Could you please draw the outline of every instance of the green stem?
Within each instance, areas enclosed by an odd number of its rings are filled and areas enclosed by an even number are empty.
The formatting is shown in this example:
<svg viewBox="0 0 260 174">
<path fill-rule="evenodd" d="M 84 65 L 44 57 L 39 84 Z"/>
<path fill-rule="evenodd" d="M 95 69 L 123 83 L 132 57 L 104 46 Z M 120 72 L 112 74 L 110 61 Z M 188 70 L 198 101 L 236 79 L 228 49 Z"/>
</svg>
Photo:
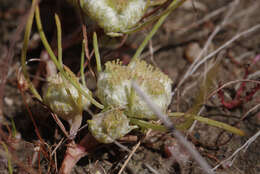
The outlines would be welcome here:
<svg viewBox="0 0 260 174">
<path fill-rule="evenodd" d="M 122 33 L 126 34 L 130 34 L 135 32 L 140 31 L 152 23 L 159 19 L 160 19 L 161 16 L 169 12 L 171 12 L 181 5 L 182 3 L 186 1 L 187 0 L 176 0 L 179 1 L 175 3 L 174 1 L 173 4 L 174 2 L 174 6 L 171 6 L 171 3 L 169 6 L 166 10 L 160 13 L 159 15 L 151 17 L 151 18 L 147 20 L 143 23 L 135 27 L 124 32 Z"/>
<path fill-rule="evenodd" d="M 103 110 L 104 106 L 98 102 L 88 94 L 81 88 L 76 80 L 71 78 L 64 70 L 62 66 L 57 60 L 57 59 L 48 42 L 44 33 L 41 22 L 39 8 L 37 5 L 36 8 L 35 14 L 37 26 L 39 33 L 40 37 L 45 48 L 47 52 L 48 52 L 51 59 L 54 63 L 57 68 L 60 72 L 62 76 L 66 79 L 82 94 L 88 99 L 89 99 L 91 103 L 95 105 L 97 107 Z"/>
<path fill-rule="evenodd" d="M 180 117 L 184 116 L 186 118 L 191 118 L 192 120 L 196 120 L 209 125 L 220 128 L 235 134 L 242 136 L 246 135 L 245 134 L 243 131 L 235 127 L 229 125 L 225 123 L 217 121 L 203 117 L 195 115 L 187 114 L 179 112 L 175 112 L 173 113 L 168 113 L 168 116 L 171 117 Z M 129 118 L 131 123 L 134 124 L 135 124 L 143 128 L 149 128 L 154 130 L 163 131 L 167 131 L 167 128 L 161 125 L 154 124 L 149 122 L 138 119 L 133 118 Z M 181 130 L 186 130 L 185 127 L 185 123 L 183 124 L 176 125 L 176 129 Z"/>
<path fill-rule="evenodd" d="M 235 134 L 242 136 L 246 135 L 245 134 L 242 130 L 239 129 L 229 125 L 228 124 L 217 121 L 203 117 L 195 115 L 188 114 L 177 112 L 173 113 L 169 113 L 167 114 L 171 117 L 179 117 L 183 116 L 186 118 L 191 118 L 192 120 L 196 120 L 209 125 L 220 128 Z M 137 125 L 142 128 L 149 128 L 154 130 L 163 131 L 167 131 L 167 128 L 161 125 L 154 124 L 143 120 L 133 118 L 129 118 L 131 123 Z M 185 123 L 183 124 L 176 125 L 176 129 L 181 130 L 186 130 L 185 127 Z"/>
<path fill-rule="evenodd" d="M 222 122 L 217 121 L 203 117 L 199 116 L 194 116 L 194 119 L 203 123 L 205 123 L 209 125 L 223 129 L 235 134 L 242 136 L 246 135 L 245 134 L 242 130 L 239 129 L 229 125 Z"/>
<path fill-rule="evenodd" d="M 93 44 L 95 55 L 96 60 L 97 68 L 98 73 L 102 72 L 101 64 L 99 51 L 98 48 L 98 44 L 96 32 L 94 32 L 93 37 Z"/>
<path fill-rule="evenodd" d="M 150 6 L 156 6 L 161 5 L 167 1 L 168 0 L 163 0 L 165 1 L 160 2 L 162 1 L 155 1 L 151 2 Z"/>
<path fill-rule="evenodd" d="M 168 130 L 167 128 L 161 125 L 154 124 L 143 120 L 132 118 L 128 118 L 130 119 L 130 123 L 134 125 L 137 125 L 142 128 L 155 130 L 162 131 L 164 132 Z"/>
<path fill-rule="evenodd" d="M 85 42 L 83 38 L 82 44 L 81 57 L 81 64 L 80 68 L 81 76 L 81 80 L 83 85 L 86 86 L 85 78 L 84 69 L 84 63 L 85 53 L 84 55 L 85 51 L 85 48 L 84 50 L 85 46 Z"/>
<path fill-rule="evenodd" d="M 17 132 L 14 120 L 15 119 L 11 118 L 12 132 L 12 136 L 15 138 L 17 134 Z"/>
<path fill-rule="evenodd" d="M 176 113 L 168 113 L 168 116 L 171 117 L 179 117 L 183 116 L 187 118 L 184 123 L 182 123 L 176 126 L 177 129 L 181 130 L 185 130 L 189 129 L 192 124 L 194 121 L 194 117 L 191 115 L 190 114 L 188 118 L 187 114 L 179 112 L 174 112 Z"/>
<path fill-rule="evenodd" d="M 26 62 L 27 52 L 28 45 L 30 37 L 31 30 L 33 21 L 35 8 L 37 1 L 33 0 L 28 19 L 25 30 L 25 32 L 23 44 L 21 55 L 21 59 L 22 69 L 23 74 L 29 86 L 29 88 L 34 96 L 40 101 L 42 101 L 42 99 L 40 95 L 35 88 L 30 80 L 28 71 L 27 70 Z"/>
<path fill-rule="evenodd" d="M 189 114 L 188 114 L 177 112 L 173 113 L 168 113 L 168 116 L 171 117 L 179 117 L 183 116 L 189 120 L 196 120 L 203 123 L 216 127 L 220 128 L 235 134 L 242 136 L 246 135 L 245 134 L 243 131 L 235 127 L 229 125 L 225 123 L 217 121 L 207 118 L 200 116 Z M 185 126 L 186 124 L 184 123 L 180 125 L 177 126 L 181 126 L 181 125 Z"/>
<path fill-rule="evenodd" d="M 152 38 L 159 28 L 163 23 L 168 16 L 171 12 L 172 11 L 182 4 L 185 0 L 174 0 L 169 6 L 167 10 L 161 14 L 159 19 L 153 27 L 149 34 L 146 36 L 144 40 L 138 48 L 136 52 L 135 53 L 135 54 L 132 59 L 132 61 L 136 61 L 140 56 L 142 52 L 146 46 L 149 40 Z M 151 22 L 155 21 L 153 20 L 151 21 L 149 22 Z"/>
<path fill-rule="evenodd" d="M 43 30 L 42 24 L 41 22 L 39 8 L 37 4 L 35 14 L 36 22 L 40 37 L 45 48 L 49 55 L 51 59 L 54 63 L 58 70 L 62 73 L 64 73 L 64 71 L 61 64 L 58 61 L 47 40 L 47 39 Z"/>
<path fill-rule="evenodd" d="M 57 30 L 57 38 L 58 52 L 58 56 L 59 64 L 62 65 L 63 65 L 62 58 L 62 37 L 61 24 L 60 20 L 57 14 L 55 14 L 55 19 Z"/>
<path fill-rule="evenodd" d="M 13 170 L 11 160 L 10 154 L 6 145 L 4 142 L 1 142 L 3 147 L 4 147 L 5 152 L 6 150 L 8 161 L 8 166 L 9 174 L 13 174 Z"/>
<path fill-rule="evenodd" d="M 88 94 L 79 86 L 78 82 L 74 80 L 67 75 L 67 74 L 66 72 L 64 76 L 76 89 L 88 99 L 89 99 L 91 103 L 100 109 L 103 109 L 104 107 L 103 105 L 98 102 Z"/>
<path fill-rule="evenodd" d="M 148 8 L 149 8 L 151 4 L 151 0 L 147 0 L 146 3 L 145 10 L 144 8 L 144 12 L 145 14 Z"/>
<path fill-rule="evenodd" d="M 133 87 L 131 87 L 130 92 L 130 94 L 127 88 L 126 86 L 125 90 L 127 94 L 128 98 L 127 96 L 128 102 L 128 108 L 130 109 L 130 113 L 128 114 L 132 115 L 132 108 L 134 103 L 135 95 L 136 97 L 135 92 L 135 91 Z"/>
</svg>

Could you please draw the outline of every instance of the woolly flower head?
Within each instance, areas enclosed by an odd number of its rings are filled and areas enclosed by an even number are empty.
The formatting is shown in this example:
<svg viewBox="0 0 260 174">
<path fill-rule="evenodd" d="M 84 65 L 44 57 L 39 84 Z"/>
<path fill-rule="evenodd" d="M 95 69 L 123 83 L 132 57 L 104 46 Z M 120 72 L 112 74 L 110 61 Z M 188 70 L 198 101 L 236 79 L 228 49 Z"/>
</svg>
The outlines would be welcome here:
<svg viewBox="0 0 260 174">
<path fill-rule="evenodd" d="M 48 82 L 43 88 L 43 102 L 50 107 L 53 112 L 65 120 L 69 121 L 70 120 L 74 119 L 73 117 L 77 115 L 81 115 L 81 113 L 84 108 L 88 108 L 90 104 L 90 101 L 82 95 L 79 92 L 74 86 L 60 75 L 59 73 L 48 78 Z M 85 87 L 78 82 L 79 86 L 84 90 L 91 96 L 91 92 Z"/>
<path fill-rule="evenodd" d="M 136 126 L 131 126 L 129 125 L 129 121 L 126 115 L 121 110 L 117 109 L 113 109 L 96 115 L 91 119 L 93 120 L 88 120 L 89 128 L 89 129 L 92 134 L 96 139 L 97 140 L 102 143 L 111 143 L 115 140 L 124 136 L 132 130 L 138 127 Z"/>
<path fill-rule="evenodd" d="M 104 72 L 100 73 L 97 85 L 98 89 L 98 96 L 105 106 L 110 106 L 117 107 L 126 109 L 129 116 L 140 118 L 152 119 L 156 119 L 156 118 L 145 102 L 131 89 L 132 80 L 135 80 L 141 88 L 158 106 L 162 112 L 166 112 L 172 98 L 171 89 L 172 82 L 170 78 L 159 70 L 148 64 L 144 61 L 137 60 L 137 61 L 131 63 L 127 66 L 122 65 L 121 62 L 117 61 L 108 62 L 105 64 L 105 68 Z"/>
<path fill-rule="evenodd" d="M 100 27 L 104 29 L 105 33 L 106 33 L 111 36 L 115 36 L 120 35 L 119 33 L 123 32 L 137 24 L 139 20 L 140 20 L 144 13 L 147 5 L 147 1 L 145 0 L 80 0 L 80 4 L 83 11 L 95 21 L 97 22 Z M 72 1 L 76 1 L 74 0 L 69 0 Z"/>
</svg>

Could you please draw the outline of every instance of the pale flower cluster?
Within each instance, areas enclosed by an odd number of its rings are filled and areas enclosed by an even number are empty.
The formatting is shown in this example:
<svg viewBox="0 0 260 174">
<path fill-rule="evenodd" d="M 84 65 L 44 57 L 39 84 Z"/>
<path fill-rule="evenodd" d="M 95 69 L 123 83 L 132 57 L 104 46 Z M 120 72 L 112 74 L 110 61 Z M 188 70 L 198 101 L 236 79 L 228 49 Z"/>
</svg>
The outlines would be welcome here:
<svg viewBox="0 0 260 174">
<path fill-rule="evenodd" d="M 43 102 L 50 107 L 51 110 L 56 114 L 65 120 L 69 121 L 70 120 L 76 115 L 81 115 L 82 110 L 87 108 L 89 107 L 91 103 L 90 102 L 87 98 L 80 94 L 78 90 L 69 82 L 64 78 L 62 78 L 61 74 L 57 74 L 47 78 L 48 82 L 43 88 Z M 91 96 L 91 92 L 84 86 L 79 83 L 78 83 L 82 89 L 86 91 Z"/>
<path fill-rule="evenodd" d="M 121 62 L 117 61 L 109 62 L 106 63 L 104 72 L 100 73 L 99 78 L 97 84 L 98 89 L 97 93 L 99 98 L 105 106 L 111 106 L 120 108 L 125 109 L 129 116 L 138 118 L 155 119 L 156 117 L 146 104 L 131 88 L 132 81 L 135 80 L 144 92 L 157 104 L 161 111 L 165 113 L 171 101 L 172 96 L 171 91 L 172 80 L 158 69 L 148 64 L 144 61 L 137 60 L 137 61 L 131 63 L 127 66 L 121 65 Z"/>
<path fill-rule="evenodd" d="M 124 136 L 132 130 L 138 127 L 136 126 L 130 126 L 129 124 L 129 120 L 122 110 L 118 109 L 113 109 L 96 115 L 91 119 L 93 120 L 88 120 L 89 128 L 89 129 L 92 134 L 99 142 L 106 143 L 111 143 L 115 140 Z"/>
<path fill-rule="evenodd" d="M 83 11 L 95 21 L 97 22 L 100 27 L 104 29 L 105 33 L 111 36 L 115 36 L 132 27 L 137 24 L 144 14 L 147 5 L 147 1 L 145 0 L 91 0 L 81 0 L 81 4 Z"/>
</svg>

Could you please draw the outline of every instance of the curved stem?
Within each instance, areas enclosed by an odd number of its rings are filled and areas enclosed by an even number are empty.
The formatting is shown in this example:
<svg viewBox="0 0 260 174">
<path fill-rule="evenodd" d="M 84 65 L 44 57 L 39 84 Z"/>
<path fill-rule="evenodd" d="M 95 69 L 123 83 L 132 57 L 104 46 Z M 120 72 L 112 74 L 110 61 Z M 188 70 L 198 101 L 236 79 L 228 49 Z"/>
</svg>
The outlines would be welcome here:
<svg viewBox="0 0 260 174">
<path fill-rule="evenodd" d="M 37 26 L 39 33 L 41 39 L 44 46 L 46 50 L 49 54 L 51 59 L 54 63 L 57 68 L 60 72 L 62 76 L 68 80 L 76 89 L 88 99 L 89 99 L 91 103 L 95 105 L 97 107 L 103 110 L 104 106 L 98 102 L 82 89 L 79 84 L 76 80 L 69 76 L 68 72 L 65 72 L 62 66 L 58 61 L 48 42 L 44 33 L 43 28 L 41 22 L 39 8 L 37 4 L 35 14 Z"/>
<path fill-rule="evenodd" d="M 40 37 L 45 48 L 49 55 L 51 59 L 54 63 L 58 70 L 62 73 L 64 73 L 64 71 L 61 65 L 58 61 L 48 42 L 44 32 L 43 29 L 40 17 L 40 14 L 38 4 L 36 7 L 35 14 L 36 22 Z"/>
<path fill-rule="evenodd" d="M 81 63 L 80 67 L 81 79 L 83 85 L 86 86 L 85 78 L 84 69 L 84 63 L 85 53 L 84 55 L 85 51 L 85 48 L 84 50 L 85 46 L 85 42 L 83 38 L 82 44 L 81 57 Z"/>
<path fill-rule="evenodd" d="M 225 123 L 210 119 L 200 116 L 188 114 L 183 113 L 179 112 L 174 112 L 176 113 L 168 113 L 167 115 L 170 117 L 179 117 L 183 116 L 186 118 L 190 118 L 212 126 L 220 128 L 235 134 L 242 136 L 246 135 L 245 134 L 243 131 L 235 127 L 229 125 Z M 129 118 L 131 123 L 137 125 L 142 128 L 149 128 L 154 130 L 163 131 L 167 131 L 168 129 L 164 126 L 156 124 L 146 121 L 134 118 Z M 174 126 L 179 130 L 186 130 L 185 127 L 185 123 Z"/>
<path fill-rule="evenodd" d="M 61 24 L 60 20 L 57 14 L 55 14 L 55 19 L 57 30 L 57 37 L 58 53 L 58 58 L 60 65 L 63 65 L 62 58 L 62 37 Z"/>
<path fill-rule="evenodd" d="M 135 27 L 124 32 L 122 33 L 127 34 L 133 33 L 139 31 L 140 31 L 146 27 L 162 17 L 162 15 L 166 15 L 164 14 L 169 13 L 171 12 L 181 5 L 182 3 L 186 1 L 187 0 L 172 0 L 175 1 L 179 1 L 177 2 L 173 2 L 169 5 L 168 9 L 167 9 L 156 16 L 154 16 L 147 20 L 143 23 Z M 172 6 L 170 5 L 175 4 Z"/>
<path fill-rule="evenodd" d="M 223 129 L 230 132 L 238 135 L 243 136 L 245 135 L 244 131 L 241 130 L 235 127 L 229 125 L 225 123 L 214 120 L 204 117 L 196 115 L 188 114 L 177 112 L 175 113 L 168 113 L 168 116 L 171 117 L 178 117 L 185 116 L 183 117 L 199 121 L 206 124 Z M 184 122 L 183 124 L 185 124 Z"/>
<path fill-rule="evenodd" d="M 246 135 L 245 134 L 242 130 L 239 129 L 229 125 L 222 122 L 217 121 L 203 117 L 199 116 L 194 116 L 194 119 L 203 123 L 205 123 L 209 125 L 223 129 L 235 134 L 242 136 Z"/>
<path fill-rule="evenodd" d="M 98 73 L 102 72 L 101 64 L 99 51 L 98 48 L 98 44 L 96 32 L 94 32 L 93 37 L 93 44 L 94 50 L 96 61 L 97 69 Z"/>
<path fill-rule="evenodd" d="M 23 74 L 29 86 L 29 88 L 34 96 L 40 101 L 42 101 L 42 99 L 40 95 L 33 85 L 31 81 L 30 82 L 29 74 L 27 70 L 26 61 L 27 52 L 28 44 L 30 37 L 31 30 L 34 16 L 34 13 L 37 2 L 36 0 L 33 0 L 28 19 L 25 30 L 25 32 L 23 44 L 21 55 L 21 61 Z"/>
<path fill-rule="evenodd" d="M 185 0 L 173 0 L 173 1 L 169 6 L 167 10 L 161 14 L 159 19 L 153 27 L 149 34 L 146 36 L 144 40 L 139 47 L 135 53 L 135 54 L 132 59 L 132 61 L 136 61 L 140 56 L 142 52 L 146 46 L 149 40 L 152 38 L 159 28 L 160 27 L 171 12 L 172 11 L 182 4 Z M 146 22 L 146 24 L 145 25 L 153 22 L 158 19 L 156 18 L 157 19 L 153 19 L 150 21 Z M 134 32 L 137 30 L 135 29 L 133 30 L 125 32 L 128 33 Z M 139 30 L 139 27 L 138 28 Z"/>
<path fill-rule="evenodd" d="M 10 154 L 11 155 L 9 152 L 8 148 L 4 142 L 1 142 L 2 145 L 6 153 L 6 154 L 8 161 L 8 168 L 9 174 L 13 174 L 13 170 L 12 165 L 11 158 Z"/>
<path fill-rule="evenodd" d="M 132 118 L 128 118 L 130 119 L 130 123 L 136 125 L 137 125 L 142 128 L 155 130 L 162 131 L 164 132 L 168 130 L 165 126 L 160 125 L 156 124 L 153 124 L 153 123 L 138 119 Z"/>
</svg>

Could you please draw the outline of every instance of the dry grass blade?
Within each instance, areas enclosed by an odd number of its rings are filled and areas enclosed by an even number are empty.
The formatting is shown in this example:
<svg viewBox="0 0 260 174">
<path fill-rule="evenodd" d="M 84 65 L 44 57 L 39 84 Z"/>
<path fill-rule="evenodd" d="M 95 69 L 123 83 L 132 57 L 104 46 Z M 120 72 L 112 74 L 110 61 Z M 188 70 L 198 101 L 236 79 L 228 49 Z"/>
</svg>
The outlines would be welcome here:
<svg viewBox="0 0 260 174">
<path fill-rule="evenodd" d="M 141 140 L 139 140 L 137 144 L 134 146 L 127 159 L 126 160 L 118 173 L 119 174 L 121 174 L 124 170 L 130 160 L 136 151 L 140 146 L 141 144 Z M 149 129 L 146 134 L 145 137 L 149 135 L 151 131 L 151 129 Z"/>
<path fill-rule="evenodd" d="M 230 6 L 230 10 L 225 17 L 221 24 L 217 26 L 210 36 L 205 45 L 203 49 L 199 55 L 184 75 L 181 81 L 179 82 L 178 87 L 180 87 L 187 79 L 190 76 L 203 64 L 209 60 L 222 50 L 224 49 L 234 42 L 242 37 L 247 35 L 259 29 L 260 28 L 260 24 L 257 24 L 248 29 L 241 32 L 236 35 L 228 41 L 214 51 L 209 54 L 202 59 L 201 58 L 207 49 L 213 39 L 220 30 L 225 26 L 230 23 L 231 20 L 236 17 L 231 18 L 232 11 L 234 11 L 235 7 L 239 4 L 239 0 L 235 0 Z M 250 11 L 254 10 L 253 6 L 249 8 Z M 178 89 L 177 87 L 176 90 Z"/>
<path fill-rule="evenodd" d="M 220 51 L 228 46 L 235 41 L 241 37 L 242 37 L 251 33 L 259 29 L 260 28 L 260 24 L 258 24 L 254 26 L 240 33 L 239 33 L 235 36 L 220 47 L 216 50 L 210 53 L 209 55 L 205 57 L 199 62 L 194 67 L 190 73 L 191 74 L 192 74 L 204 63 L 214 56 Z"/>
<path fill-rule="evenodd" d="M 0 149 L 0 156 L 8 156 L 6 155 L 10 156 L 12 163 L 13 163 L 18 166 L 22 169 L 24 170 L 24 172 L 31 174 L 37 174 L 37 172 L 31 167 L 24 164 L 24 161 L 21 161 L 17 155 L 13 152 L 10 149 L 9 153 L 11 154 L 7 155 L 5 150 Z"/>
<path fill-rule="evenodd" d="M 224 84 L 217 89 L 213 91 L 210 95 L 207 96 L 207 99 L 211 98 L 213 96 L 222 89 L 230 85 L 237 83 L 245 82 L 249 82 L 253 83 L 260 84 L 260 81 L 252 80 L 233 80 L 235 81 L 230 81 Z"/>
<path fill-rule="evenodd" d="M 224 11 L 229 7 L 226 6 L 222 7 L 212 12 L 204 17 L 200 20 L 186 27 L 185 27 L 182 29 L 178 31 L 177 30 L 177 34 L 184 34 L 191 29 L 191 28 L 196 27 L 200 25 L 214 17 L 224 12 Z"/>
<path fill-rule="evenodd" d="M 239 4 L 239 0 L 236 0 L 232 2 L 230 9 L 227 13 L 224 19 L 221 23 L 221 24 L 217 26 L 213 32 L 211 34 L 208 39 L 203 48 L 199 54 L 196 58 L 195 60 L 189 68 L 187 72 L 185 74 L 183 78 L 178 85 L 179 86 L 183 85 L 182 84 L 196 69 L 197 63 L 198 65 L 201 61 L 200 60 L 204 54 L 208 49 L 208 48 L 212 42 L 212 41 L 214 38 L 227 22 L 231 15 L 234 11 L 236 6 Z"/>
<path fill-rule="evenodd" d="M 26 22 L 29 17 L 30 13 L 30 10 L 28 13 L 23 16 L 19 22 L 19 23 L 15 32 L 14 31 L 14 35 L 10 38 L 10 47 L 8 48 L 7 55 L 4 56 L 0 63 L 0 121 L 3 122 L 4 120 L 3 113 L 2 108 L 3 110 L 3 104 L 4 90 L 7 79 L 8 73 L 11 68 L 13 68 L 9 66 L 12 64 L 14 54 L 14 50 L 17 43 L 21 38 L 21 34 L 24 29 L 26 25 Z"/>
<path fill-rule="evenodd" d="M 140 145 L 141 143 L 141 141 L 139 141 L 134 147 L 128 157 L 127 160 L 126 160 L 118 173 L 119 174 L 121 174 L 124 170 L 129 161 L 136 151 Z"/>
<path fill-rule="evenodd" d="M 151 172 L 155 174 L 159 174 L 160 173 L 153 168 L 153 167 L 148 164 L 145 164 L 145 165 Z"/>
<path fill-rule="evenodd" d="M 160 111 L 157 107 L 152 101 L 140 88 L 134 81 L 132 84 L 132 85 L 138 95 L 146 102 L 148 106 L 162 122 L 173 134 L 179 141 L 187 150 L 191 155 L 198 163 L 202 168 L 205 173 L 210 174 L 214 174 L 214 173 L 209 165 L 205 160 L 199 153 L 199 152 L 193 149 L 192 146 L 179 131 L 177 131 L 172 123 L 168 117 Z"/>
<path fill-rule="evenodd" d="M 244 120 L 248 115 L 259 107 L 260 107 L 260 103 L 256 105 L 245 113 L 241 118 L 240 120 Z"/>
<path fill-rule="evenodd" d="M 254 135 L 248 140 L 247 140 L 245 144 L 244 144 L 239 148 L 229 157 L 221 162 L 216 166 L 212 169 L 215 170 L 222 165 L 227 164 L 229 168 L 230 167 L 231 167 L 238 152 L 239 153 L 241 150 L 246 149 L 243 151 L 247 151 L 246 150 L 249 146 L 249 145 L 255 141 L 258 136 L 260 136 L 260 131 L 259 131 Z"/>
</svg>

